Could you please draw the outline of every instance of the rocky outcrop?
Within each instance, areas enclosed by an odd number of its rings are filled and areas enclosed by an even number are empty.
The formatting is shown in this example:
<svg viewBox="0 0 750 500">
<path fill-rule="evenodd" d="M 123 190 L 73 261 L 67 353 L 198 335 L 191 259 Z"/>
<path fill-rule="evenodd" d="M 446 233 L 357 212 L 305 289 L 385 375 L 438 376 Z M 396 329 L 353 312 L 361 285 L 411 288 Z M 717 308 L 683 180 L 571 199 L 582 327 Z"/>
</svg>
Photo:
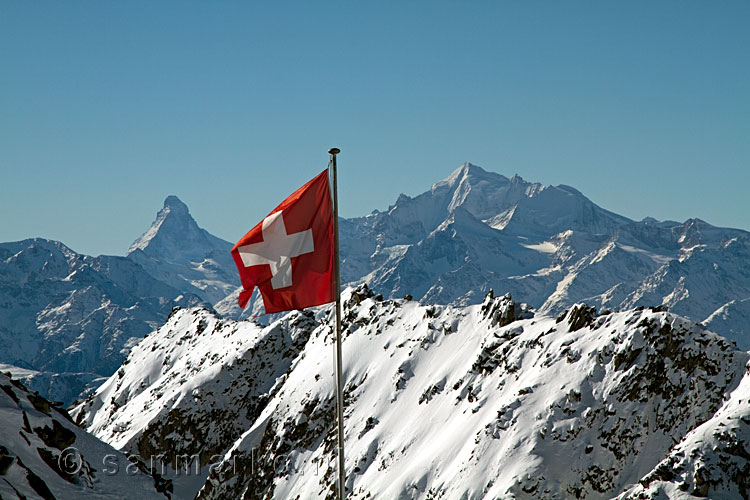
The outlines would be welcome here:
<svg viewBox="0 0 750 500">
<path fill-rule="evenodd" d="M 134 491 L 138 491 L 138 499 L 171 499 L 169 483 L 157 477 L 151 477 L 134 468 L 128 471 L 113 468 L 113 466 L 130 464 L 128 457 L 90 435 L 73 424 L 69 415 L 56 404 L 28 390 L 17 380 L 11 378 L 6 374 L 0 374 L 0 483 L 0 498 L 40 498 L 44 500 L 65 500 L 84 497 L 94 499 L 131 498 Z"/>
</svg>

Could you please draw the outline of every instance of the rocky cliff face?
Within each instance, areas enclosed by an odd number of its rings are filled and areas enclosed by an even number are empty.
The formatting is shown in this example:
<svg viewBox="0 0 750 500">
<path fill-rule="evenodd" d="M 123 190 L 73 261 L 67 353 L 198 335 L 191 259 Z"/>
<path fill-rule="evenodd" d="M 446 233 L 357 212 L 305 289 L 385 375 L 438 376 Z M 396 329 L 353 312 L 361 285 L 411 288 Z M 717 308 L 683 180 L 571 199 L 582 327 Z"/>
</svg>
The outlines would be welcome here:
<svg viewBox="0 0 750 500">
<path fill-rule="evenodd" d="M 669 454 L 636 484 L 620 496 L 617 500 L 631 500 L 647 498 L 682 498 L 686 499 L 709 498 L 720 500 L 740 499 L 747 500 L 750 496 L 750 425 L 750 413 L 748 402 L 750 395 L 750 367 L 746 367 L 743 378 L 737 387 L 728 394 L 719 410 L 708 420 L 687 434 L 679 443 L 675 444 Z"/>
</svg>

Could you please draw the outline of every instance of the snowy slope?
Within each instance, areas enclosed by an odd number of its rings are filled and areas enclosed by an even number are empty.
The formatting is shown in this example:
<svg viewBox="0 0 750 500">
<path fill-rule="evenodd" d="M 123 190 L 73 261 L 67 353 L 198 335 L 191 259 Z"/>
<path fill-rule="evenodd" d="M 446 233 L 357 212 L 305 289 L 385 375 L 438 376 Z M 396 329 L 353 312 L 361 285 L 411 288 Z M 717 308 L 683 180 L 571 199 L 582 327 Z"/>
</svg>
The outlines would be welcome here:
<svg viewBox="0 0 750 500">
<path fill-rule="evenodd" d="M 288 372 L 316 324 L 311 313 L 294 313 L 266 328 L 250 322 L 223 320 L 206 309 L 176 310 L 163 327 L 146 338 L 133 349 L 123 367 L 72 413 L 76 421 L 100 438 L 120 449 L 146 458 L 161 456 L 168 465 L 167 477 L 173 477 L 182 456 L 194 457 L 200 471 L 198 476 L 205 480 L 208 464 L 218 461 L 224 451 L 252 425 L 275 391 L 277 380 Z M 194 485 L 196 477 L 174 477 L 178 496 L 186 488 L 196 490 L 201 484 Z"/>
<path fill-rule="evenodd" d="M 493 326 L 493 310 L 505 306 L 503 298 L 461 310 L 394 303 L 379 305 L 368 299 L 347 312 L 350 329 L 345 346 L 348 487 L 354 498 L 610 498 L 640 479 L 668 453 L 673 443 L 713 415 L 749 358 L 725 341 L 688 321 L 664 312 L 634 311 L 588 318 L 589 309 L 581 308 L 558 321 L 551 317 L 521 320 L 504 327 Z M 321 334 L 313 335 L 302 359 L 256 423 L 225 457 L 226 469 L 212 477 L 198 498 L 264 498 L 323 497 L 333 476 L 332 387 L 330 377 L 315 377 L 330 373 L 330 347 Z M 243 474 L 252 460 L 255 473 Z"/>
<path fill-rule="evenodd" d="M 136 498 L 142 500 L 155 500 L 169 498 L 169 484 L 161 480 L 157 480 L 143 473 L 130 463 L 125 455 L 83 431 L 68 420 L 69 416 L 41 397 L 29 392 L 17 380 L 13 380 L 4 374 L 0 374 L 0 471 L 0 498 L 13 499 L 76 500 L 80 498 L 121 500 L 125 498 Z"/>
<path fill-rule="evenodd" d="M 627 490 L 652 471 L 694 429 L 715 417 L 726 396 L 737 389 L 750 355 L 693 322 L 667 312 L 643 309 L 601 315 L 580 304 L 559 318 L 539 316 L 507 297 L 487 297 L 481 305 L 462 307 L 425 305 L 403 300 L 383 300 L 362 288 L 346 292 L 344 358 L 348 486 L 353 498 L 540 498 L 612 498 Z M 334 424 L 330 316 L 324 308 L 317 315 L 294 313 L 267 327 L 217 318 L 207 310 L 191 309 L 176 312 L 164 327 L 141 342 L 122 369 L 74 413 L 94 434 L 120 448 L 145 454 L 155 451 L 190 453 L 206 448 L 201 465 L 220 460 L 197 496 L 201 499 L 258 498 L 322 498 L 330 495 L 334 471 Z"/>
<path fill-rule="evenodd" d="M 750 323 L 750 297 L 740 300 L 732 300 L 721 306 L 702 322 L 711 330 L 724 332 L 728 337 L 735 338 L 741 338 L 748 330 Z"/>
</svg>

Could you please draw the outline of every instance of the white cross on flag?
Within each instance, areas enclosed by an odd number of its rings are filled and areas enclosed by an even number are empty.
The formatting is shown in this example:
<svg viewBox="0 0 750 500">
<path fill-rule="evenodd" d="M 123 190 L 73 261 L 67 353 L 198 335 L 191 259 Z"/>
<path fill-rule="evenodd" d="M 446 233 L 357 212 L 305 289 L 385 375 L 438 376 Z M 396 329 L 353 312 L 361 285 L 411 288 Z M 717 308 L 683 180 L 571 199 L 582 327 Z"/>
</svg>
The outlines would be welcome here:
<svg viewBox="0 0 750 500">
<path fill-rule="evenodd" d="M 239 305 L 244 308 L 257 285 L 262 296 L 266 312 L 271 313 L 314 306 L 335 301 L 334 282 L 334 241 L 331 196 L 328 179 L 328 170 L 324 171 L 292 194 L 241 239 L 236 243 L 231 252 L 239 272 L 243 288 L 239 298 Z"/>
</svg>

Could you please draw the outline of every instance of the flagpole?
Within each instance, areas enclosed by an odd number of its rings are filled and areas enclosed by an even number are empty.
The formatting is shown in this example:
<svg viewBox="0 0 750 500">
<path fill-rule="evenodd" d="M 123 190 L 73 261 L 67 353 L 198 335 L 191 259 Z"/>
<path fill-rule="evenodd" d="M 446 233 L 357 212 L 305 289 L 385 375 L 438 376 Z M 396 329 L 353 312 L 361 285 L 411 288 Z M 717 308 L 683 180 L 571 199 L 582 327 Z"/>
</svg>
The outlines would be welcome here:
<svg viewBox="0 0 750 500">
<path fill-rule="evenodd" d="M 335 375 L 336 379 L 337 436 L 338 448 L 338 477 L 337 500 L 345 500 L 345 461 L 344 448 L 343 385 L 342 362 L 341 327 L 341 313 L 339 255 L 338 209 L 337 178 L 337 154 L 341 152 L 337 147 L 327 150 L 331 156 L 333 187 L 333 209 L 335 280 L 336 312 L 336 333 L 335 337 L 336 365 Z"/>
</svg>

